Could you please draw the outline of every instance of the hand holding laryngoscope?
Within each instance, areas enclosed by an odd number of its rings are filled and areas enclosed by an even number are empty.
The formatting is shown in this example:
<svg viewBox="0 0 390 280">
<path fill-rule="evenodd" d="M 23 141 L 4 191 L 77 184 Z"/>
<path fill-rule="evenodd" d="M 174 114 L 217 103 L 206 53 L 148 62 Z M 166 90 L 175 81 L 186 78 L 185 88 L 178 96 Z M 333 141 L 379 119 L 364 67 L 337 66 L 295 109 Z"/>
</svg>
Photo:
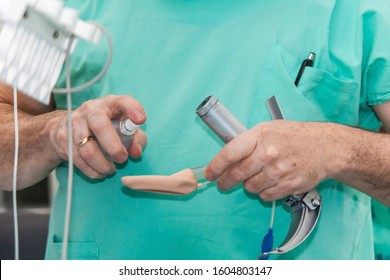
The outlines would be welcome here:
<svg viewBox="0 0 390 280">
<path fill-rule="evenodd" d="M 302 146 L 306 143 L 300 139 L 299 129 L 303 125 L 294 123 L 286 124 L 287 120 L 282 122 L 267 122 L 259 124 L 249 130 L 243 130 L 234 137 L 229 136 L 229 144 L 225 146 L 209 164 L 206 172 L 208 180 L 216 180 L 219 187 L 223 190 L 228 190 L 243 181 L 246 189 L 250 192 L 258 194 L 265 200 L 270 200 L 279 199 L 294 192 L 302 193 L 308 191 L 316 186 L 323 179 L 310 174 L 309 170 L 313 170 L 313 165 L 306 165 L 307 155 L 304 153 L 310 153 L 311 151 Z M 219 125 L 214 121 L 213 126 Z M 290 132 L 285 128 L 291 128 Z M 302 159 L 302 153 L 306 155 Z M 215 99 L 210 99 L 210 103 Z"/>
<path fill-rule="evenodd" d="M 260 193 L 265 186 L 278 194 L 265 198 L 269 200 L 274 200 L 287 196 L 284 202 L 289 208 L 292 216 L 290 227 L 285 239 L 275 250 L 273 244 L 273 236 L 271 242 L 269 236 L 272 231 L 275 208 L 275 202 L 273 202 L 273 210 L 269 234 L 264 237 L 262 255 L 258 258 L 267 259 L 269 254 L 283 254 L 295 248 L 306 239 L 314 228 L 320 215 L 321 205 L 321 199 L 310 177 L 298 183 L 307 184 L 303 189 L 292 191 L 288 188 L 295 183 L 288 178 L 282 178 L 277 175 L 283 170 L 277 171 L 278 166 L 272 167 L 279 173 L 270 172 L 265 176 L 259 177 L 263 180 L 253 182 L 248 187 L 248 182 L 253 178 L 245 174 L 249 172 L 254 177 L 256 173 L 267 172 L 266 160 L 271 167 L 282 154 L 278 154 L 276 149 L 278 140 L 284 142 L 298 140 L 287 137 L 272 137 L 272 134 L 254 135 L 243 126 L 214 96 L 209 96 L 197 107 L 196 114 L 227 144 L 222 150 L 209 164 L 206 170 L 206 179 L 210 181 L 219 178 L 217 182 L 224 190 L 232 187 L 243 181 L 246 189 L 253 193 Z M 273 119 L 284 119 L 275 96 L 266 101 L 268 109 Z M 279 181 L 284 182 L 287 193 L 278 193 Z M 255 142 L 257 145 L 250 144 L 250 140 L 257 140 L 262 136 L 266 142 L 262 143 Z M 298 160 L 305 160 L 299 157 L 294 159 L 294 167 L 299 164 Z M 278 131 L 279 136 L 283 136 L 285 127 Z M 261 153 L 268 148 L 274 148 L 267 154 Z M 264 251 L 264 243 L 270 243 L 266 245 Z M 294 192 L 298 195 L 289 195 Z M 222 184 L 228 184 L 227 188 Z M 308 175 L 303 173 L 302 177 Z"/>
</svg>

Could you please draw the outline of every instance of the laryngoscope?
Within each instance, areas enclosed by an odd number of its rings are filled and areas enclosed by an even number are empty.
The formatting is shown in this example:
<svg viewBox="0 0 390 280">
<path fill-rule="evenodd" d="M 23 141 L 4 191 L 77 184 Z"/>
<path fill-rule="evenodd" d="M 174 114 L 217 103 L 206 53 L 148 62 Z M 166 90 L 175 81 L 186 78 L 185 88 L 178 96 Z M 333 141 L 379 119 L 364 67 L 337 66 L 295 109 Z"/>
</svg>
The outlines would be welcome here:
<svg viewBox="0 0 390 280">
<path fill-rule="evenodd" d="M 282 254 L 290 251 L 295 248 L 305 240 L 310 234 L 314 228 L 318 220 L 320 213 L 322 201 L 320 196 L 317 190 L 313 188 L 310 192 L 298 195 L 290 195 L 284 200 L 284 204 L 288 206 L 291 213 L 291 221 L 289 229 L 284 241 L 276 248 L 268 252 L 264 252 L 259 258 L 272 254 Z M 197 107 L 196 112 L 199 117 L 214 131 L 225 144 L 232 140 L 232 139 L 246 130 L 245 126 L 238 121 L 214 96 L 209 96 Z M 268 109 L 273 119 L 279 119 L 283 118 L 281 111 L 275 97 L 271 97 L 267 102 Z"/>
</svg>

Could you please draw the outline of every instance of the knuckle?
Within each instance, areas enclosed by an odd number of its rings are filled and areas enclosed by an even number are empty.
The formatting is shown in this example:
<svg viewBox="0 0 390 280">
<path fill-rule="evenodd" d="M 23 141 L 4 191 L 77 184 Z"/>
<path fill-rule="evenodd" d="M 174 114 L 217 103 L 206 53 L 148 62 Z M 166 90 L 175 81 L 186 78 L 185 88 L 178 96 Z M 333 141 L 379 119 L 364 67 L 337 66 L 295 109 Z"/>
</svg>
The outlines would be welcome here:
<svg viewBox="0 0 390 280">
<path fill-rule="evenodd" d="M 229 187 L 225 185 L 226 184 L 222 182 L 221 179 L 218 179 L 216 182 L 216 184 L 219 190 L 223 191 L 227 191 L 229 188 Z"/>
<path fill-rule="evenodd" d="M 257 184 L 251 180 L 245 180 L 243 184 L 245 189 L 250 193 L 254 193 L 252 194 L 258 193 Z"/>
<path fill-rule="evenodd" d="M 291 189 L 295 189 L 299 188 L 304 185 L 305 180 L 300 176 L 298 176 L 296 177 L 291 180 L 290 179 L 290 184 L 289 184 L 291 187 Z"/>
<path fill-rule="evenodd" d="M 283 173 L 279 168 L 275 167 L 271 168 L 271 166 L 268 170 L 267 174 L 269 178 L 272 178 L 273 180 L 277 180 L 281 178 Z"/>
<path fill-rule="evenodd" d="M 242 181 L 243 179 L 243 175 L 241 170 L 237 167 L 232 167 L 228 172 L 228 176 L 232 179 L 234 183 L 238 183 Z"/>
<path fill-rule="evenodd" d="M 89 121 L 94 124 L 99 124 L 100 121 L 104 118 L 105 114 L 101 110 L 97 109 L 96 109 L 92 111 L 88 114 Z"/>
<path fill-rule="evenodd" d="M 76 167 L 82 171 L 84 173 L 85 173 L 84 170 L 84 164 L 83 166 L 82 161 L 79 157 L 75 156 L 73 160 L 74 163 Z"/>
<path fill-rule="evenodd" d="M 72 113 L 71 117 L 72 125 L 75 126 L 76 126 L 81 119 L 82 119 L 82 115 L 77 111 L 76 111 Z"/>
<path fill-rule="evenodd" d="M 75 165 L 83 174 L 92 179 L 96 179 L 103 178 L 106 176 L 96 171 L 91 168 L 87 167 L 87 166 L 81 158 L 76 156 L 74 159 L 74 163 Z"/>
<path fill-rule="evenodd" d="M 134 105 L 136 107 L 143 108 L 140 102 L 133 97 L 134 96 L 127 95 L 123 95 L 121 96 L 120 97 L 120 101 L 124 104 L 130 104 L 130 103 Z"/>
<path fill-rule="evenodd" d="M 88 162 L 89 161 L 93 160 L 94 156 L 98 151 L 98 148 L 94 145 L 86 145 L 90 143 L 88 143 L 82 147 L 79 151 L 80 155 L 84 160 Z"/>
<path fill-rule="evenodd" d="M 108 151 L 107 151 L 110 155 L 110 156 L 114 158 L 123 157 L 124 151 L 124 147 L 125 146 L 121 145 L 112 144 L 112 145 Z"/>
<path fill-rule="evenodd" d="M 94 135 L 100 135 L 104 132 L 105 128 L 105 126 L 100 122 L 96 119 L 92 120 L 94 121 L 90 121 L 88 125 L 90 130 L 91 130 Z"/>
<path fill-rule="evenodd" d="M 111 94 L 109 94 L 105 96 L 101 99 L 104 100 L 106 102 L 110 102 L 110 103 L 118 101 L 120 98 L 121 97 Z"/>
<path fill-rule="evenodd" d="M 263 149 L 262 159 L 264 162 L 268 162 L 273 160 L 274 159 L 279 157 L 280 155 L 280 149 L 275 145 L 269 145 Z"/>
<path fill-rule="evenodd" d="M 117 99 L 115 98 L 119 98 L 119 97 L 113 94 L 109 94 L 105 96 L 105 99 L 112 100 Z"/>
<path fill-rule="evenodd" d="M 219 190 L 224 191 L 223 183 L 222 185 L 219 178 L 216 182 L 216 185 Z"/>
<path fill-rule="evenodd" d="M 289 184 L 285 184 L 284 187 L 288 192 L 294 194 L 303 192 L 310 189 L 311 188 L 315 187 L 316 184 L 312 182 L 309 182 L 302 177 L 299 176 L 291 180 L 290 180 Z"/>
<path fill-rule="evenodd" d="M 271 194 L 272 193 L 266 192 L 268 191 L 264 191 L 260 193 L 259 192 L 259 197 L 264 201 L 270 201 L 274 200 Z"/>
<path fill-rule="evenodd" d="M 91 112 L 91 113 L 88 117 L 88 124 L 91 130 L 98 134 L 106 129 L 106 125 L 108 118 L 104 113 L 98 110 Z"/>
<path fill-rule="evenodd" d="M 93 110 L 91 109 L 95 107 L 94 104 L 94 100 L 89 100 L 87 102 L 86 100 L 83 104 L 82 102 L 82 105 L 78 108 L 83 111 L 88 111 Z"/>
<path fill-rule="evenodd" d="M 123 103 L 132 102 L 136 102 L 136 101 L 132 96 L 126 95 L 122 95 L 118 96 L 115 97 L 117 97 L 119 102 Z"/>
<path fill-rule="evenodd" d="M 221 152 L 221 156 L 222 160 L 223 160 L 228 163 L 233 163 L 235 159 L 235 154 L 231 147 L 229 146 L 225 146 L 225 148 L 223 152 L 222 154 Z"/>
<path fill-rule="evenodd" d="M 108 165 L 103 165 L 102 168 L 102 173 L 105 174 L 111 174 L 115 172 L 115 166 L 112 164 L 106 164 Z"/>
</svg>

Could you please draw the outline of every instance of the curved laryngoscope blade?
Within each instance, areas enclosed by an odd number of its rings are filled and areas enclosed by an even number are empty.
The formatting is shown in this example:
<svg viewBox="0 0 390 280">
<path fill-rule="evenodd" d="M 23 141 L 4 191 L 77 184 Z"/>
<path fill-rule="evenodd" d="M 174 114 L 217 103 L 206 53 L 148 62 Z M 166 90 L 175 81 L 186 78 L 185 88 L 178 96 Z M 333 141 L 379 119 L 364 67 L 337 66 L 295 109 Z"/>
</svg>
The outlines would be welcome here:
<svg viewBox="0 0 390 280">
<path fill-rule="evenodd" d="M 317 190 L 315 189 L 307 193 L 298 195 L 292 195 L 287 197 L 283 202 L 289 207 L 292 216 L 289 230 L 285 239 L 279 247 L 269 252 L 266 252 L 258 258 L 271 254 L 283 254 L 295 248 L 305 240 L 310 234 L 314 228 L 319 218 L 321 207 L 321 198 Z M 197 107 L 196 113 L 226 144 L 235 137 L 247 129 L 213 96 L 209 96 Z M 273 95 L 266 103 L 272 119 L 283 119 L 283 115 L 275 97 Z"/>
<path fill-rule="evenodd" d="M 321 207 L 321 198 L 317 190 L 315 188 L 309 192 L 301 195 L 288 196 L 283 203 L 290 207 L 291 215 L 291 221 L 289 229 L 284 241 L 278 247 L 271 251 L 263 253 L 259 258 L 260 259 L 265 256 L 272 254 L 282 254 L 290 251 L 295 248 L 303 242 L 310 234 L 314 228 L 317 222 L 320 215 Z"/>
</svg>

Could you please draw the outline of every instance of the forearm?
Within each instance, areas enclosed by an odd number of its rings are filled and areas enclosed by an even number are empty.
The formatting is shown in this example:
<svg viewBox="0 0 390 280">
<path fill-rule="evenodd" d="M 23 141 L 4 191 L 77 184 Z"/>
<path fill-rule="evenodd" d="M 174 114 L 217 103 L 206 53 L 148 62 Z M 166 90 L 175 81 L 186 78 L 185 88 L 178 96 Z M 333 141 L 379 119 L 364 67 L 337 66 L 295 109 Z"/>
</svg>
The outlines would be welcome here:
<svg viewBox="0 0 390 280">
<path fill-rule="evenodd" d="M 390 206 L 390 135 L 386 134 L 374 133 L 363 130 L 335 124 L 329 124 L 329 132 L 334 141 L 330 141 L 329 149 L 335 149 L 338 154 L 331 169 L 332 177 L 363 192 L 376 199 L 385 205 Z"/>
<path fill-rule="evenodd" d="M 52 144 L 51 133 L 59 119 L 63 118 L 65 112 L 59 111 L 48 112 L 40 115 L 31 115 L 18 110 L 19 135 L 17 184 L 18 190 L 30 186 L 46 177 L 62 160 L 57 153 Z M 1 136 L 0 141 L 0 189 L 11 190 L 12 185 L 15 145 L 14 121 L 13 106 L 10 104 L 0 104 L 0 114 L 2 118 L 0 125 Z"/>
</svg>

